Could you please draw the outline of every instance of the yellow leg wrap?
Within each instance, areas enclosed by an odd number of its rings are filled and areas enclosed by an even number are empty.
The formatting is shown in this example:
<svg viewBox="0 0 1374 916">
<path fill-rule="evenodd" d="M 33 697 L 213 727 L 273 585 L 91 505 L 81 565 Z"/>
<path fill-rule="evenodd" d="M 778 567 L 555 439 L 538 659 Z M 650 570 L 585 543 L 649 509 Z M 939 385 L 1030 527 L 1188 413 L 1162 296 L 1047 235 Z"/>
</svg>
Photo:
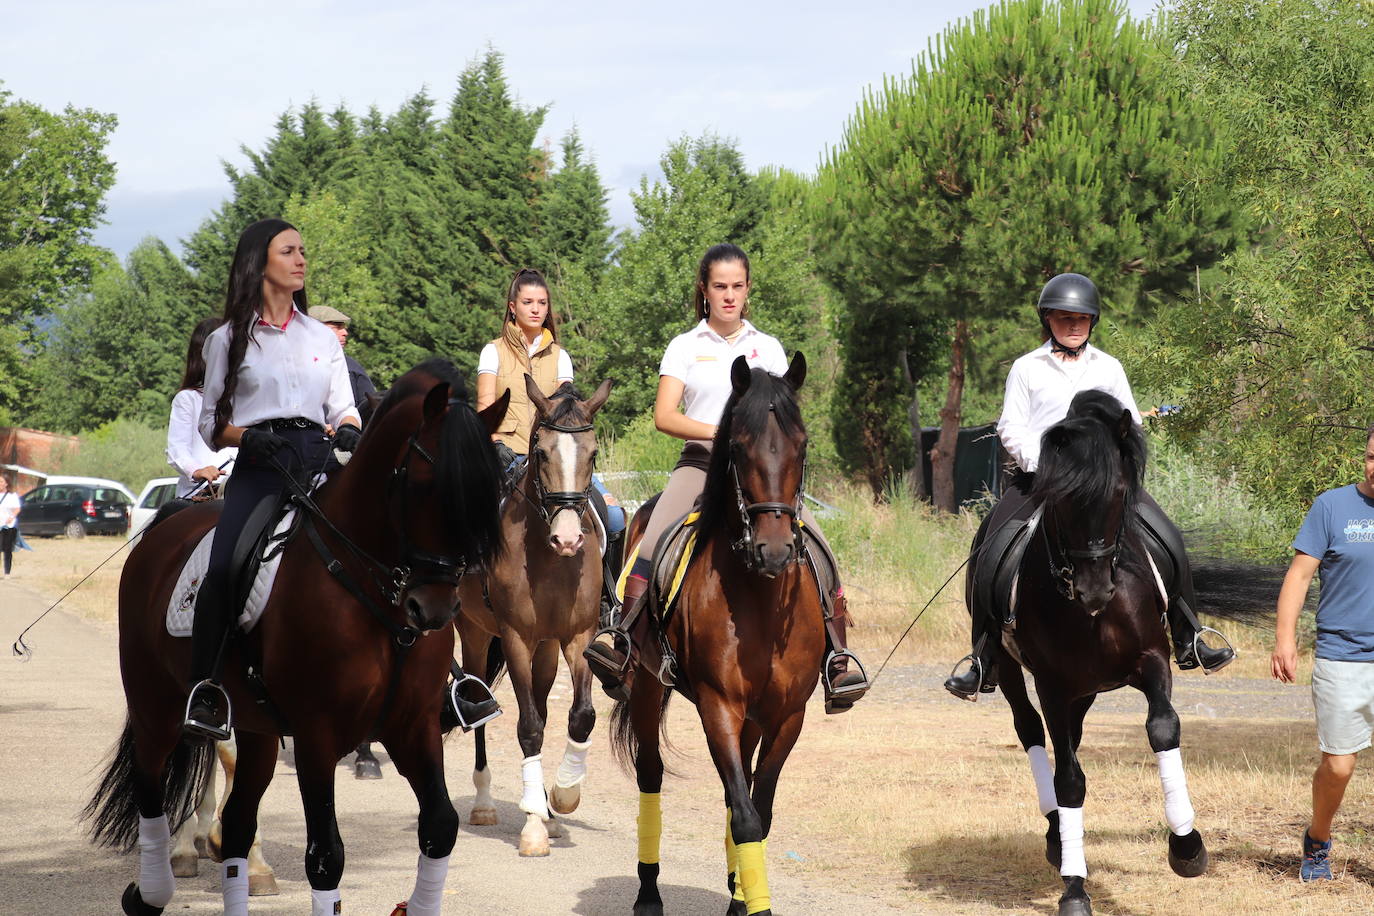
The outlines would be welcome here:
<svg viewBox="0 0 1374 916">
<path fill-rule="evenodd" d="M 738 844 L 737 849 L 739 861 L 738 883 L 742 885 L 747 913 L 752 914 L 761 912 L 771 909 L 771 900 L 767 880 L 765 860 L 766 852 L 763 841 Z"/>
<path fill-rule="evenodd" d="M 731 826 L 732 810 L 727 807 L 727 822 L 725 834 L 725 848 L 727 863 L 727 873 L 734 878 L 733 898 L 743 902 L 744 898 L 742 887 L 738 874 L 739 862 L 737 848 L 733 840 Z"/>
<path fill-rule="evenodd" d="M 645 864 L 655 864 L 659 863 L 660 844 L 662 831 L 661 808 L 661 793 L 639 793 L 639 813 L 637 821 L 638 833 L 638 861 Z"/>
</svg>

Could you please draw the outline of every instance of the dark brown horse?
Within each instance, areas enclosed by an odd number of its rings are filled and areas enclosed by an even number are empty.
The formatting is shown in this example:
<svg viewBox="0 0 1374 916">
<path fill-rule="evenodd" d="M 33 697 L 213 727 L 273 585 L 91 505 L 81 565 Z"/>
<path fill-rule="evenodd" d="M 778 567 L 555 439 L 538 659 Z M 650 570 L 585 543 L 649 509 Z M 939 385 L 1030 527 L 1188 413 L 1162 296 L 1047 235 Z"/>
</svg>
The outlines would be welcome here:
<svg viewBox="0 0 1374 916">
<path fill-rule="evenodd" d="M 446 790 L 439 720 L 442 691 L 452 656 L 458 580 L 465 566 L 489 562 L 499 550 L 498 498 L 500 471 L 488 435 L 506 406 L 502 399 L 481 419 L 466 402 L 461 380 L 447 361 L 431 359 L 400 378 L 376 413 L 351 460 L 313 495 L 319 513 L 306 511 L 305 529 L 287 545 L 261 621 L 249 635 L 235 641 L 225 667 L 225 683 L 233 702 L 239 757 L 233 789 L 222 810 L 225 875 L 233 878 L 254 837 L 258 804 L 274 772 L 279 734 L 294 734 L 297 776 L 307 823 L 306 874 L 311 884 L 313 913 L 335 912 L 345 856 L 334 809 L 335 764 L 368 736 L 379 738 L 419 799 L 420 866 L 409 914 L 436 914 L 459 821 Z M 160 913 L 175 889 L 162 837 L 192 813 L 211 758 L 210 744 L 185 744 L 180 735 L 189 669 L 189 640 L 168 636 L 164 617 L 180 568 L 219 515 L 215 502 L 184 509 L 147 531 L 125 564 L 119 594 L 120 659 L 129 717 L 111 765 L 87 809 L 96 842 L 141 852 L 139 880 L 124 893 L 124 911 L 139 916 Z M 225 913 L 247 913 L 246 886 L 241 900 L 225 881 Z M 271 704 L 262 704 L 247 675 L 250 658 Z"/>
<path fill-rule="evenodd" d="M 1165 599 L 1137 525 L 1135 508 L 1145 469 L 1145 442 L 1129 411 L 1104 391 L 1085 391 L 1075 396 L 1067 418 L 1044 433 L 1040 466 L 1031 493 L 1033 526 L 1017 579 L 1014 626 L 1006 630 L 996 660 L 1018 735 L 1029 757 L 1041 808 L 1048 821 L 1047 859 L 1059 868 L 1066 889 L 1059 903 L 1060 916 L 1084 916 L 1092 911 L 1084 886 L 1083 815 L 1086 781 L 1076 756 L 1085 717 L 1098 694 L 1129 685 L 1144 693 L 1148 702 L 1146 732 L 1159 767 L 1169 828 L 1168 859 L 1175 873 L 1188 878 L 1205 872 L 1208 854 L 1194 821 L 1180 754 L 1180 723 L 1171 703 L 1170 647 L 1164 621 Z M 1033 675 L 1044 723 L 1027 695 L 1022 665 Z M 1054 751 L 1053 774 L 1044 748 L 1047 724 Z"/>
<path fill-rule="evenodd" d="M 696 704 L 711 755 L 726 791 L 727 885 L 733 893 L 729 914 L 771 913 L 763 847 L 772 824 L 774 794 L 781 770 L 802 729 L 807 701 L 813 692 L 826 645 L 820 591 L 810 569 L 800 561 L 799 520 L 807 440 L 795 394 L 805 376 L 805 359 L 798 353 L 784 377 L 776 377 L 736 359 L 731 371 L 733 390 L 719 425 L 703 494 L 695 547 L 674 612 L 663 628 L 667 643 L 678 662 L 675 688 Z M 644 916 L 664 913 L 657 884 L 661 827 L 660 800 L 663 772 L 659 730 L 670 693 L 652 672 L 642 667 L 636 671 L 629 701 L 616 705 L 612 741 L 623 760 L 633 761 L 639 789 L 639 891 L 633 911 Z M 642 521 L 636 517 L 627 546 L 642 533 Z"/>
<path fill-rule="evenodd" d="M 582 654 L 596 629 L 603 580 L 598 534 L 589 499 L 597 447 L 592 419 L 608 398 L 612 382 L 604 381 L 591 397 L 583 401 L 569 382 L 546 398 L 529 375 L 524 376 L 534 415 L 527 468 L 502 510 L 503 552 L 491 566 L 463 578 L 462 609 L 457 624 L 461 638 L 464 671 L 486 681 L 495 675 L 496 660 L 503 654 L 520 709 L 516 735 L 523 752 L 521 809 L 527 814 L 519 845 L 520 856 L 541 856 L 549 854 L 549 836 L 562 835 L 550 812 L 571 813 L 578 805 L 596 713 L 591 703 L 592 675 Z M 557 673 L 560 651 L 572 673 L 573 701 L 568 713 L 568 742 L 553 790 L 546 795 L 541 761 L 548 695 Z M 474 783 L 476 790 L 470 824 L 497 824 L 483 726 L 476 729 Z"/>
</svg>

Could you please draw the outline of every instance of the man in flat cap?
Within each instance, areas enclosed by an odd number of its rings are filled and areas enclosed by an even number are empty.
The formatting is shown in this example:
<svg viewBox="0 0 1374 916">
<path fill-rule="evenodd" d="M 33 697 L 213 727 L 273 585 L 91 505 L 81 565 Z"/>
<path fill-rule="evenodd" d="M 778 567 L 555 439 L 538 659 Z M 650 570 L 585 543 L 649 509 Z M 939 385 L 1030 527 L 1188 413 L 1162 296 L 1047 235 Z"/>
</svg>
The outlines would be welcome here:
<svg viewBox="0 0 1374 916">
<path fill-rule="evenodd" d="M 345 359 L 355 403 L 365 424 L 370 417 L 371 405 L 367 398 L 368 394 L 376 393 L 376 389 L 365 369 L 352 357 L 346 353 L 351 318 L 337 309 L 326 305 L 309 307 L 308 316 L 332 328 L 338 339 L 340 344 L 345 351 Z"/>
</svg>

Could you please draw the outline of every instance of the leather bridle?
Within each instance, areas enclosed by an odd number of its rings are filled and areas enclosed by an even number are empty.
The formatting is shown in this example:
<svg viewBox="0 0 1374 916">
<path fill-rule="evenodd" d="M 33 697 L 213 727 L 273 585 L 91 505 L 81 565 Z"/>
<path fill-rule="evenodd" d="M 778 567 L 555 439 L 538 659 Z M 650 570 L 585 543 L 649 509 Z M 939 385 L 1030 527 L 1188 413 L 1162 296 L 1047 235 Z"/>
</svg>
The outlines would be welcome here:
<svg viewBox="0 0 1374 916">
<path fill-rule="evenodd" d="M 730 545 L 740 555 L 748 570 L 757 571 L 764 566 L 761 545 L 757 544 L 754 528 L 754 519 L 757 515 L 771 513 L 776 517 L 783 515 L 789 516 L 793 539 L 785 565 L 789 565 L 800 560 L 803 546 L 800 517 L 802 509 L 806 469 L 805 446 L 802 450 L 801 473 L 794 500 L 790 503 L 774 501 L 748 502 L 739 477 L 739 454 L 736 450 L 736 443 L 731 442 L 730 464 L 741 527 L 741 536 Z M 770 403 L 770 417 L 775 410 Z"/>
<path fill-rule="evenodd" d="M 547 491 L 541 475 L 542 455 L 536 446 L 539 430 L 546 429 L 560 433 L 574 434 L 594 431 L 594 425 L 590 422 L 575 426 L 563 425 L 543 418 L 535 425 L 535 434 L 531 442 L 529 462 L 526 473 L 532 475 L 531 485 L 534 491 L 534 498 L 525 493 L 526 500 L 531 503 L 547 525 L 551 525 L 552 520 L 560 511 L 572 510 L 579 518 L 587 511 L 592 487 L 591 483 L 581 491 Z M 594 468 L 595 460 L 594 454 L 591 460 Z"/>
</svg>

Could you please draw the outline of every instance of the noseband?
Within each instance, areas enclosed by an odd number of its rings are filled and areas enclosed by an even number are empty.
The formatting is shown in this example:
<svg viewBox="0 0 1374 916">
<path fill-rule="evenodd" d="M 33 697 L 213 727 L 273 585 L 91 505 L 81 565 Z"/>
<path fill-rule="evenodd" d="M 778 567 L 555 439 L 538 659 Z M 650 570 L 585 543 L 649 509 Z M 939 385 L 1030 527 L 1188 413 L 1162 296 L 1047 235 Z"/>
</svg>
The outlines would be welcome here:
<svg viewBox="0 0 1374 916">
<path fill-rule="evenodd" d="M 542 459 L 538 449 L 531 447 L 528 472 L 532 477 L 532 485 L 534 489 L 534 499 L 526 497 L 543 519 L 546 525 L 551 525 L 553 517 L 563 510 L 572 510 L 579 518 L 587 511 L 592 485 L 581 491 L 547 491 L 544 485 L 541 472 Z M 590 423 L 576 426 L 566 426 L 544 419 L 537 423 L 535 430 L 546 429 L 561 433 L 580 433 L 594 431 L 594 425 Z"/>
<path fill-rule="evenodd" d="M 1074 560 L 1097 560 L 1105 558 L 1111 558 L 1111 574 L 1114 578 L 1120 556 L 1120 547 L 1125 527 L 1127 513 L 1123 505 L 1115 538 L 1111 544 L 1107 544 L 1105 538 L 1090 538 L 1086 548 L 1063 548 L 1059 532 L 1063 526 L 1059 524 L 1058 515 L 1052 508 L 1047 514 L 1055 521 L 1055 535 L 1052 541 L 1047 530 L 1049 525 L 1040 526 L 1046 547 L 1051 576 L 1061 596 L 1071 601 L 1076 600 L 1075 571 Z"/>
<path fill-rule="evenodd" d="M 730 463 L 741 526 L 741 536 L 730 545 L 740 556 L 749 571 L 759 571 L 764 565 L 761 546 L 756 543 L 753 521 L 756 515 L 771 513 L 776 517 L 783 515 L 789 516 L 793 539 L 785 565 L 789 565 L 800 560 L 803 546 L 800 519 L 802 507 L 806 472 L 806 459 L 804 455 L 801 460 L 801 476 L 793 503 L 767 501 L 750 503 L 746 500 L 738 472 L 738 457 L 733 451 L 735 446 L 732 442 Z M 770 404 L 770 413 L 774 413 L 774 405 Z"/>
</svg>

